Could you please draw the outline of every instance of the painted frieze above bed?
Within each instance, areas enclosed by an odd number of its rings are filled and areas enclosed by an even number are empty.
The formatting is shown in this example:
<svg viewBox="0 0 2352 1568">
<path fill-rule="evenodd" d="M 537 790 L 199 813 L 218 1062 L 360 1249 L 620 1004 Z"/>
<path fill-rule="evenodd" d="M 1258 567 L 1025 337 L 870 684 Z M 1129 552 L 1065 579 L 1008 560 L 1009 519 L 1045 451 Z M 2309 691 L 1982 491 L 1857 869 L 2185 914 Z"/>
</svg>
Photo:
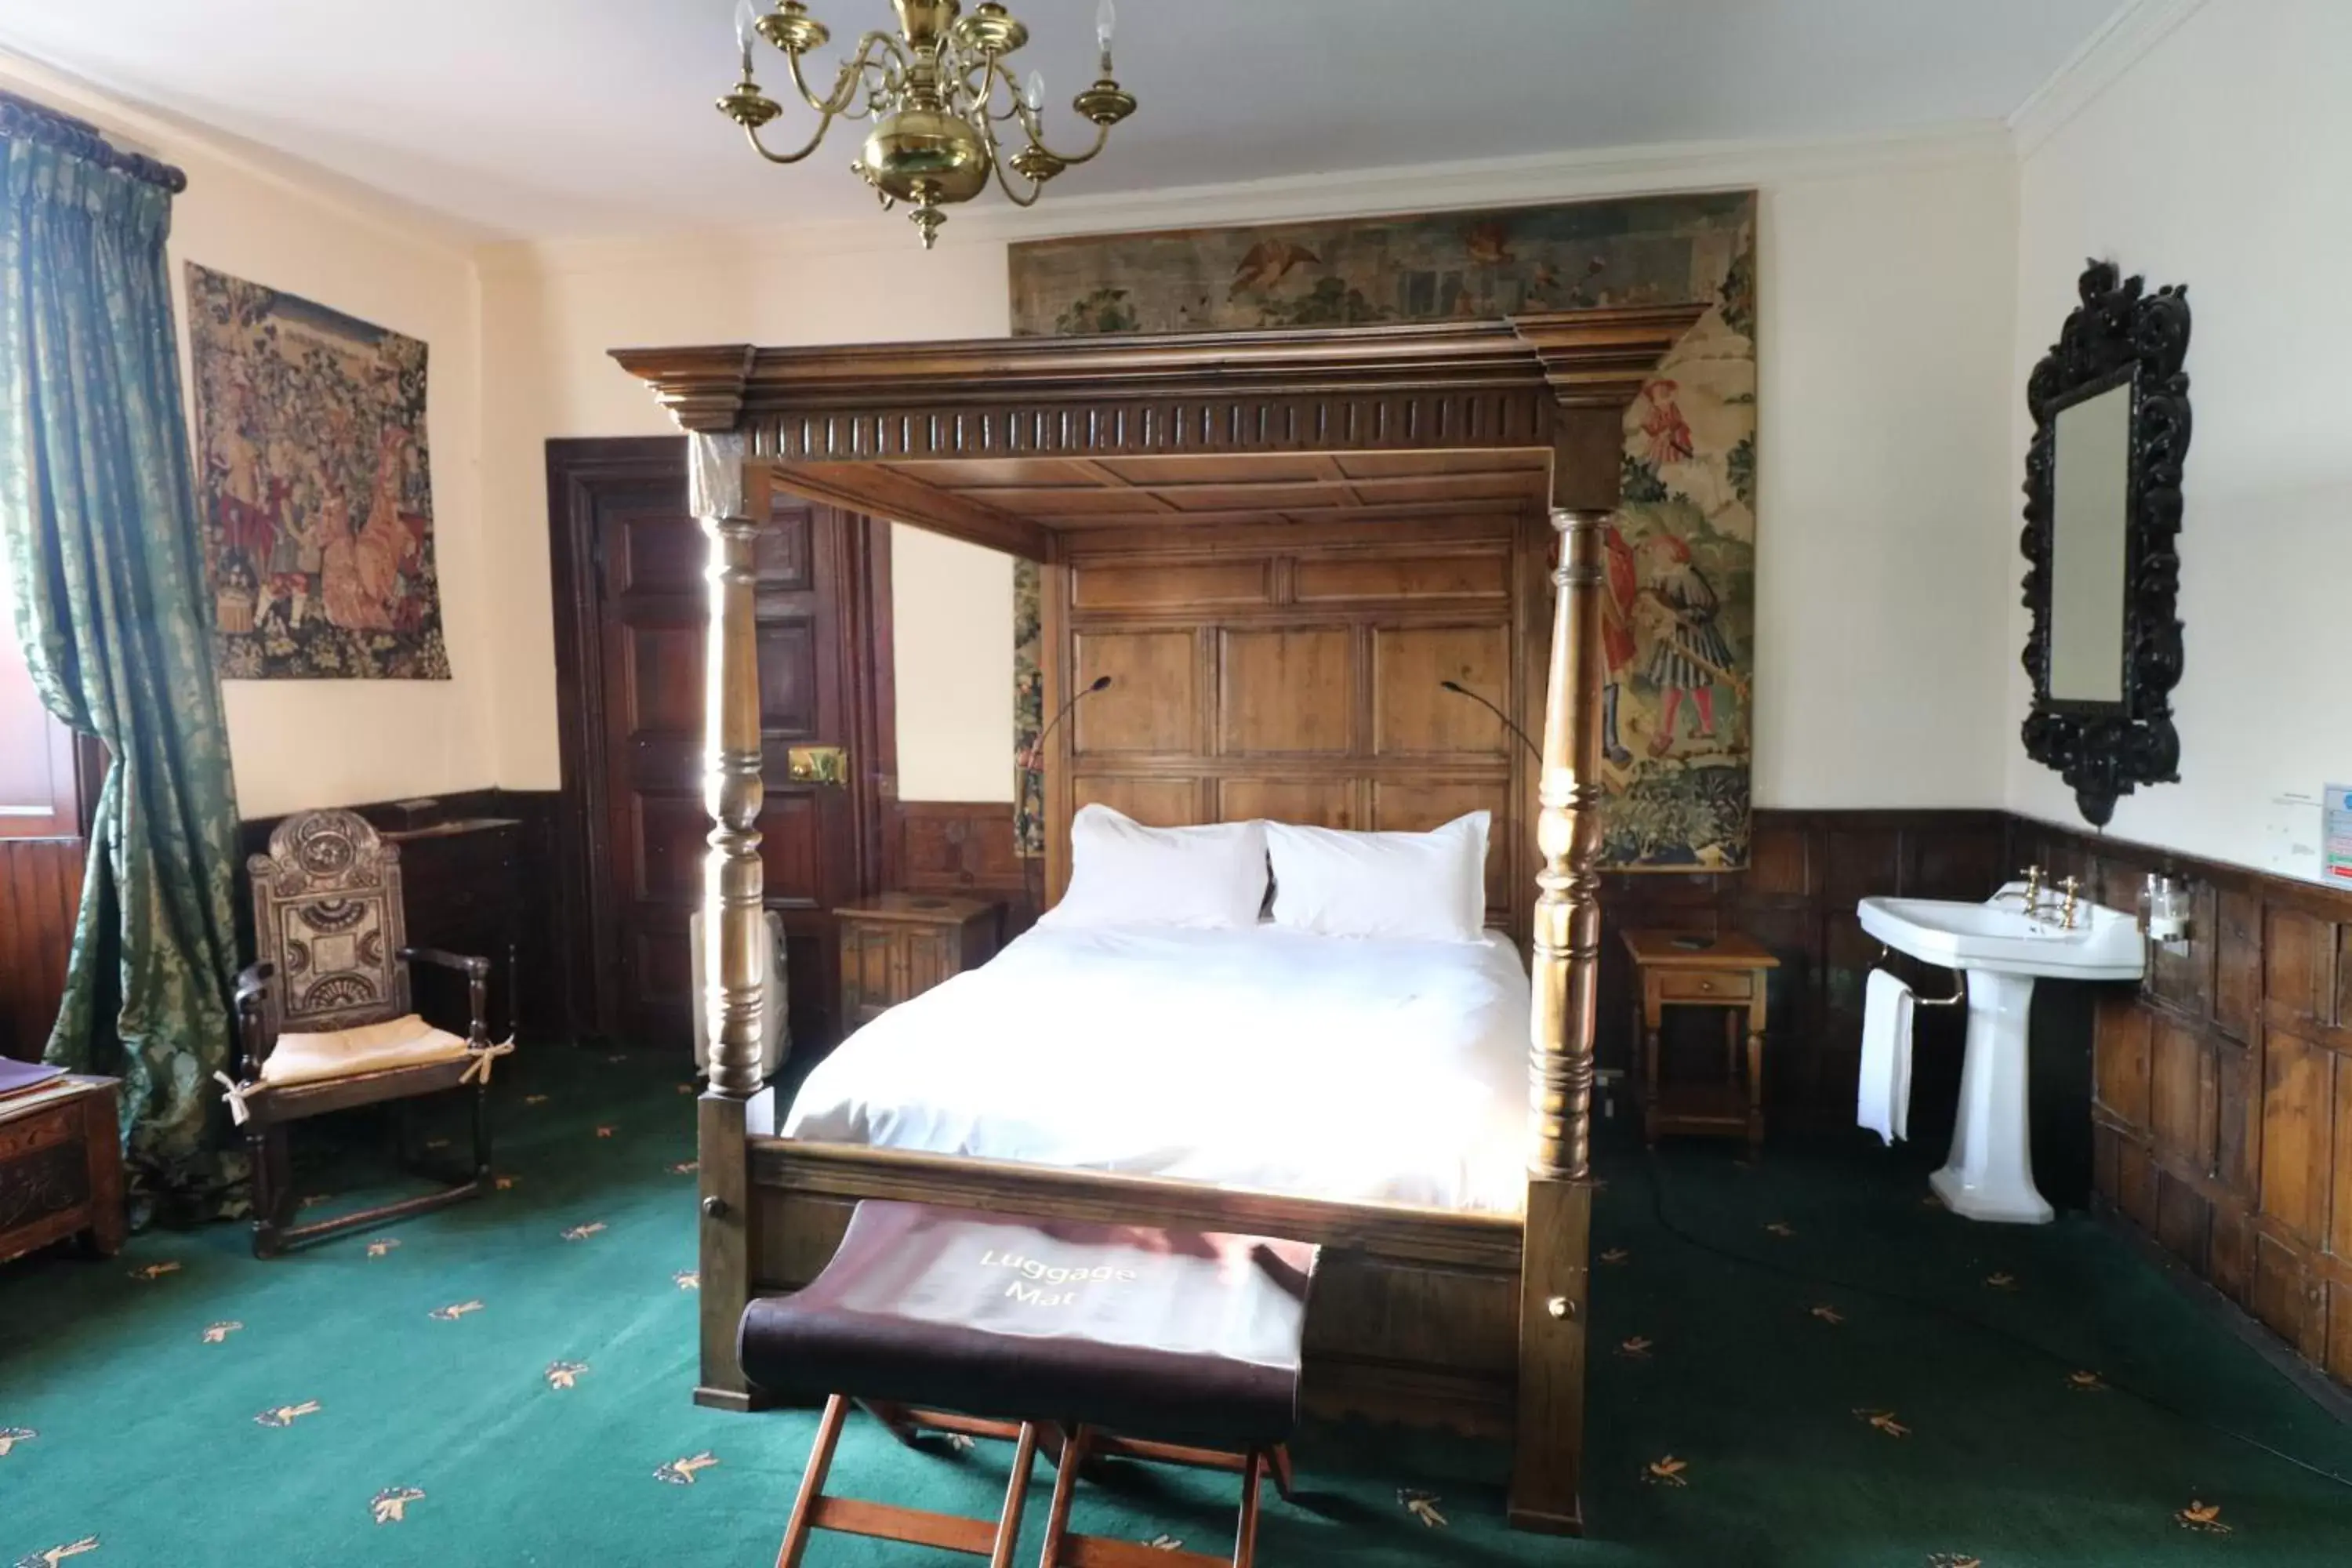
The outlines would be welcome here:
<svg viewBox="0 0 2352 1568">
<path fill-rule="evenodd" d="M 1756 369 L 1756 200 L 1752 192 L 1620 199 L 1517 208 L 1056 239 L 1011 247 L 1012 327 L 1022 336 L 1244 330 L 1498 318 L 1515 313 L 1704 300 L 1712 306 L 1666 358 L 1625 416 L 1622 507 L 1606 537 L 1605 860 L 1617 868 L 1690 869 L 1744 866 L 1748 858 L 1754 624 Z M 1027 755 L 1042 719 L 1036 566 L 1016 565 L 1016 758 Z M 1023 780 L 1022 837 L 1025 854 L 1043 852 L 1035 780 Z"/>
</svg>

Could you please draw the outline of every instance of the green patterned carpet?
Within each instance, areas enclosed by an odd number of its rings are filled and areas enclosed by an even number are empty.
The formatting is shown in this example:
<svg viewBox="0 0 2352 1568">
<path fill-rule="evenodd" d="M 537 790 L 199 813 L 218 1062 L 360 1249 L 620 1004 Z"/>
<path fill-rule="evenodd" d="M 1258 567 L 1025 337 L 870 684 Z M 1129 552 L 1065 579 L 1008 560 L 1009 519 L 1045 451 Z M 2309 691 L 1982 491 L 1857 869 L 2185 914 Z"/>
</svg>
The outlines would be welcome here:
<svg viewBox="0 0 2352 1568">
<path fill-rule="evenodd" d="M 1921 1202 L 1923 1165 L 1855 1146 L 1776 1148 L 1752 1171 L 1715 1145 L 1611 1152 L 1599 1201 L 1587 1541 L 1564 1542 L 1501 1530 L 1495 1450 L 1356 1428 L 1308 1432 L 1298 1446 L 1303 1496 L 1267 1507 L 1260 1543 L 1265 1563 L 1919 1564 L 2334 1564 L 2352 1562 L 2352 1492 L 2214 1429 L 2221 1426 L 2352 1476 L 2352 1436 L 2103 1229 L 2077 1217 L 2040 1230 L 1971 1226 Z M 263 1265 L 250 1260 L 240 1226 L 140 1237 L 121 1259 L 32 1258 L 0 1271 L 0 1564 L 187 1565 L 762 1564 L 771 1562 L 814 1421 L 802 1412 L 734 1416 L 692 1406 L 691 1101 L 672 1068 L 543 1050 L 500 1067 L 500 1192 L 488 1201 Z M 860 1419 L 844 1442 L 835 1490 L 992 1513 L 1008 1459 L 1003 1446 L 915 1454 Z M 1231 1534 L 1231 1479 L 1129 1469 L 1081 1492 L 1080 1529 L 1220 1551 Z M 302 1173 L 321 1214 L 366 1196 L 360 1152 L 313 1150 Z M 821 1536 L 810 1564 L 945 1562 L 922 1549 Z M 1024 1550 L 1036 1550 L 1050 1472 L 1039 1466 Z"/>
</svg>

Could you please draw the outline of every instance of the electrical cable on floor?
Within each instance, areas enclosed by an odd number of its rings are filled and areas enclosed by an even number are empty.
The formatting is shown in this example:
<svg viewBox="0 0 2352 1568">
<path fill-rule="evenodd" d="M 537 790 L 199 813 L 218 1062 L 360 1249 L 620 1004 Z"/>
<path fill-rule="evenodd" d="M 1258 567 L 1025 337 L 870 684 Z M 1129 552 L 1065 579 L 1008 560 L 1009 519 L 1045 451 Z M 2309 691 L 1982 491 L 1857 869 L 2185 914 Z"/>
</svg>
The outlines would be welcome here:
<svg viewBox="0 0 2352 1568">
<path fill-rule="evenodd" d="M 2075 1362 L 2031 1339 L 1934 1300 L 1819 1274 L 1710 1242 L 1680 1226 L 1667 1215 L 1664 1173 L 1654 1148 L 1646 1152 L 1654 1217 L 1660 1229 L 1688 1246 L 1739 1264 L 1808 1284 L 1895 1303 L 1951 1321 L 2024 1350 L 2062 1367 L 2073 1368 Z M 2102 1374 L 2105 1386 L 2178 1420 L 2242 1445 L 2344 1489 L 2352 1489 L 2352 1479 L 2276 1447 L 2252 1436 L 2218 1424 Z"/>
</svg>

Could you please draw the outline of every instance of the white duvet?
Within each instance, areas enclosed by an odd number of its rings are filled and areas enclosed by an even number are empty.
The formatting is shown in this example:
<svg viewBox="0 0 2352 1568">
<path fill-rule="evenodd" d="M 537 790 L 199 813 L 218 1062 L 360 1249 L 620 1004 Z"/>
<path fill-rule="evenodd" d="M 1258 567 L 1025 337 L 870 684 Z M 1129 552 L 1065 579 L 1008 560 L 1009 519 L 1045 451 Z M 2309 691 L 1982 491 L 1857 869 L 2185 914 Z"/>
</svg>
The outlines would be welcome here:
<svg viewBox="0 0 2352 1568">
<path fill-rule="evenodd" d="M 1528 1135 L 1526 1050 L 1530 988 L 1515 950 L 1499 935 L 1470 943 L 1340 939 L 1263 925 L 1237 931 L 1135 927 L 1032 930 L 987 963 L 895 1007 L 846 1039 L 802 1085 L 784 1130 L 791 1137 L 1171 1177 L 1293 1194 L 1472 1210 L 1515 1211 L 1523 1205 Z"/>
</svg>

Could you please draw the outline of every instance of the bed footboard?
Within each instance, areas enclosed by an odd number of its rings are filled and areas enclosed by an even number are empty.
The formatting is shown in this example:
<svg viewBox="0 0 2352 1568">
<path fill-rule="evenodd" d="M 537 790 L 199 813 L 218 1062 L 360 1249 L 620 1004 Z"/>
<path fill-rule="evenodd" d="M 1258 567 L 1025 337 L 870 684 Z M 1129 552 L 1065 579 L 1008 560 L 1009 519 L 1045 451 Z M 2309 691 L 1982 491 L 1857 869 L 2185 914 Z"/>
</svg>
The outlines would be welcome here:
<svg viewBox="0 0 2352 1568">
<path fill-rule="evenodd" d="M 1522 1227 L 1517 1216 L 1297 1198 L 1189 1183 L 753 1135 L 744 1142 L 747 1255 L 754 1261 L 740 1289 L 703 1288 L 703 1402 L 745 1408 L 733 1327 L 750 1296 L 798 1289 L 826 1264 L 861 1197 L 894 1198 L 1028 1216 L 1231 1231 L 1311 1241 L 1326 1249 L 1308 1309 L 1303 1397 L 1309 1410 L 1509 1439 L 1515 1422 Z"/>
</svg>

